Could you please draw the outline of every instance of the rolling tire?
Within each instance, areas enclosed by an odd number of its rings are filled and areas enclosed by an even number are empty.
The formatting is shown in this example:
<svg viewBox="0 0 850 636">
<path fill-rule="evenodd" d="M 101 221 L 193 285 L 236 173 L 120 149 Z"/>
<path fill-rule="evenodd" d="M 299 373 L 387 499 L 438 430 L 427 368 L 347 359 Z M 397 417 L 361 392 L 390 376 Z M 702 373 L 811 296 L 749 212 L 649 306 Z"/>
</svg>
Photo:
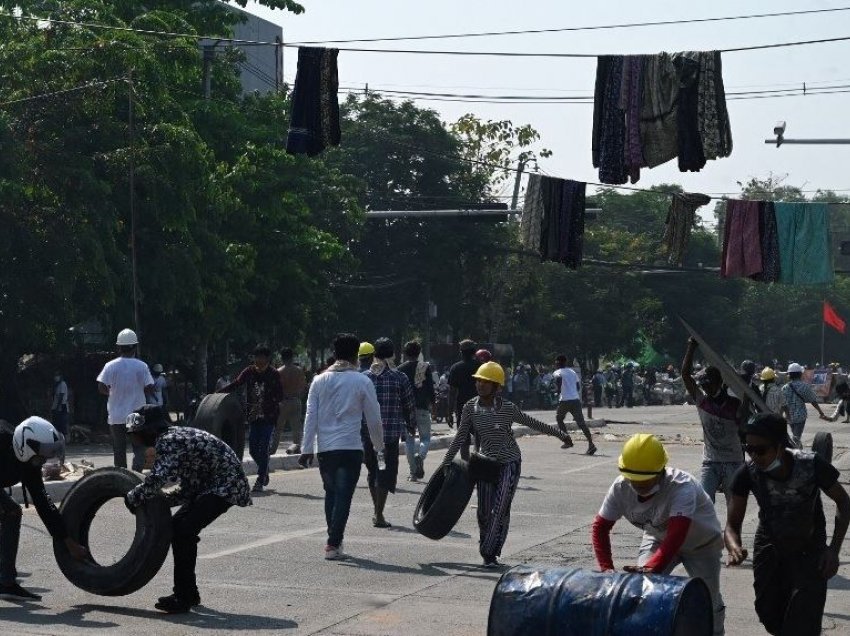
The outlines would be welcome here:
<svg viewBox="0 0 850 636">
<path fill-rule="evenodd" d="M 425 488 L 415 509 L 413 523 L 418 532 L 429 539 L 438 540 L 446 536 L 459 521 L 472 495 L 474 484 L 469 476 L 467 462 L 458 458 L 449 467 L 447 475 L 442 469 L 438 469 L 431 478 Z"/>
<path fill-rule="evenodd" d="M 244 453 L 246 429 L 246 420 L 242 402 L 238 394 L 232 393 L 214 393 L 206 395 L 199 405 L 192 425 L 196 428 L 209 432 L 225 442 L 236 454 L 241 461 Z"/>
<path fill-rule="evenodd" d="M 147 501 L 137 508 L 135 516 L 136 532 L 129 550 L 118 562 L 106 567 L 93 561 L 79 562 L 73 558 L 62 540 L 54 540 L 54 553 L 60 569 L 69 581 L 79 588 L 94 594 L 105 596 L 123 596 L 141 589 L 158 573 L 167 556 L 171 541 L 172 530 L 170 509 L 164 498 L 155 498 Z M 65 495 L 60 510 L 68 536 L 87 547 L 91 524 L 98 510 L 109 499 L 120 497 L 142 482 L 141 476 L 124 468 L 106 467 L 94 471 L 81 478 Z"/>
<path fill-rule="evenodd" d="M 831 433 L 825 432 L 817 432 L 812 443 L 812 451 L 831 464 L 833 456 L 833 439 Z"/>
</svg>

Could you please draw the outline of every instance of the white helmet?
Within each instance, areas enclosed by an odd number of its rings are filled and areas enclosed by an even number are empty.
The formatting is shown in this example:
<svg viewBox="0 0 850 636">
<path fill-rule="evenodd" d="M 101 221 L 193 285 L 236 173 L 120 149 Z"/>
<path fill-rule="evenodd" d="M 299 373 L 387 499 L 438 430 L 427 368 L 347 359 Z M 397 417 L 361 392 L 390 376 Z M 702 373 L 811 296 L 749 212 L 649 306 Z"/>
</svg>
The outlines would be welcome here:
<svg viewBox="0 0 850 636">
<path fill-rule="evenodd" d="M 129 329 L 124 329 L 118 334 L 116 344 L 119 346 L 132 346 L 138 344 L 138 339 L 137 335 L 133 330 Z"/>
<path fill-rule="evenodd" d="M 154 364 L 151 370 L 154 373 L 163 373 L 163 366 L 160 364 Z"/>
<path fill-rule="evenodd" d="M 37 456 L 47 460 L 61 455 L 64 449 L 65 443 L 64 437 L 55 429 L 51 423 L 40 417 L 32 416 L 20 423 L 15 429 L 13 436 L 13 447 L 15 455 L 19 461 L 26 462 Z"/>
<path fill-rule="evenodd" d="M 804 369 L 801 364 L 796 363 L 792 363 L 788 365 L 787 373 L 801 373 L 805 370 Z"/>
</svg>

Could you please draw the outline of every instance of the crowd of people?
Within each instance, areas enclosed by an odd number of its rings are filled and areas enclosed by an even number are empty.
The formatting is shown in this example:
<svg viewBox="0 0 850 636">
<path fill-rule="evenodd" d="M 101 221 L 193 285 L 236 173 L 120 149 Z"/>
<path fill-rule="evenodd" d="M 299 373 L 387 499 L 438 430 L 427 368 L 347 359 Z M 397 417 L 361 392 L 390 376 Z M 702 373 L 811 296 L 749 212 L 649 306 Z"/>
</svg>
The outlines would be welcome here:
<svg viewBox="0 0 850 636">
<path fill-rule="evenodd" d="M 703 432 L 703 460 L 698 478 L 670 465 L 662 442 L 650 433 L 636 433 L 624 445 L 618 461 L 619 475 L 607 491 L 592 525 L 591 536 L 596 561 L 603 571 L 614 570 L 610 538 L 612 526 L 623 517 L 643 532 L 635 564 L 622 567 L 626 572 L 664 574 L 682 564 L 690 576 L 704 580 L 713 604 L 715 634 L 724 634 L 725 607 L 720 587 L 721 557 L 725 546 L 728 566 L 737 566 L 749 557 L 740 535 L 750 493 L 760 510 L 753 551 L 755 613 L 770 634 L 820 634 L 828 580 L 837 573 L 840 551 L 850 520 L 850 498 L 838 481 L 839 473 L 825 458 L 801 448 L 808 403 L 825 419 L 850 418 L 850 392 L 844 384 L 834 414 L 827 415 L 802 377 L 804 369 L 793 362 L 787 367 L 788 382 L 779 389 L 774 368 L 742 363 L 739 378 L 753 390 L 736 397 L 718 367 L 694 364 L 698 343 L 691 338 L 680 369 L 681 378 L 699 416 Z M 344 541 L 352 500 L 364 464 L 373 505 L 372 526 L 381 529 L 392 527 L 384 512 L 388 497 L 396 491 L 403 442 L 411 482 L 422 478 L 430 441 L 432 409 L 438 390 L 431 365 L 421 360 L 421 345 L 413 340 L 403 347 L 404 363 L 395 367 L 396 347 L 387 337 L 368 344 L 352 334 L 340 334 L 334 341 L 334 361 L 309 384 L 302 435 L 295 443 L 302 468 L 317 464 L 324 489 L 327 530 L 324 559 L 345 559 Z M 181 486 L 167 498 L 181 508 L 173 516 L 174 590 L 155 604 L 164 613 L 186 612 L 201 602 L 195 572 L 200 531 L 231 508 L 251 505 L 251 493 L 241 460 L 221 439 L 195 428 L 174 426 L 162 404 L 146 404 L 154 383 L 146 365 L 133 357 L 135 334 L 121 333 L 118 342 L 120 354 L 97 378 L 108 398 L 116 465 L 126 464 L 127 437 L 135 450 L 155 448 L 155 460 L 143 483 L 126 494 L 125 503 L 133 513 L 171 481 Z M 510 527 L 510 511 L 522 470 L 522 455 L 511 429 L 515 422 L 560 440 L 564 449 L 574 446 L 564 421 L 569 413 L 588 441 L 587 455 L 597 452 L 581 413 L 581 381 L 566 356 L 557 356 L 553 378 L 557 393 L 556 427 L 531 417 L 507 395 L 508 372 L 468 340 L 461 342 L 461 359 L 448 370 L 449 421 L 457 431 L 437 470 L 448 471 L 459 454 L 474 471 L 478 495 L 479 550 L 484 568 L 496 567 Z M 250 452 L 259 470 L 252 491 L 261 492 L 268 483 L 268 460 L 273 438 L 282 422 L 299 429 L 303 372 L 292 364 L 291 351 L 284 351 L 282 369 L 273 369 L 269 348 L 257 346 L 252 364 L 220 389 L 227 392 L 245 386 Z M 51 422 L 32 416 L 16 427 L 0 424 L 0 486 L 22 483 L 32 494 L 36 508 L 54 538 L 63 540 L 74 559 L 90 559 L 87 549 L 67 535 L 63 522 L 46 493 L 39 469 L 45 460 L 64 452 L 64 437 Z M 21 510 L 7 494 L 0 492 L 0 595 L 26 599 L 38 598 L 18 584 L 15 566 Z M 834 529 L 828 542 L 821 492 L 836 503 Z M 713 506 L 717 492 L 723 492 L 727 503 L 725 530 Z M 136 387 L 135 397 L 129 397 L 124 381 Z M 757 413 L 756 396 L 769 408 Z M 282 404 L 293 403 L 282 418 Z"/>
</svg>

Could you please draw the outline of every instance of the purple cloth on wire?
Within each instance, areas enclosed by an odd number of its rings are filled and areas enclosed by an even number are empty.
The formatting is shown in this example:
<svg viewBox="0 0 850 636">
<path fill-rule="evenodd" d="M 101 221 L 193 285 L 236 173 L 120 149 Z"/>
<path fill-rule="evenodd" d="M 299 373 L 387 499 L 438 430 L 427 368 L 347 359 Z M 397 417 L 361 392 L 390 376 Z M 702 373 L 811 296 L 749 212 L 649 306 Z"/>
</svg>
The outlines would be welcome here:
<svg viewBox="0 0 850 636">
<path fill-rule="evenodd" d="M 721 276 L 725 278 L 734 277 L 751 277 L 761 273 L 763 268 L 761 244 L 760 219 L 760 202 L 756 201 L 736 200 L 729 200 L 727 204 L 724 232 L 724 240 L 721 267 Z"/>
</svg>

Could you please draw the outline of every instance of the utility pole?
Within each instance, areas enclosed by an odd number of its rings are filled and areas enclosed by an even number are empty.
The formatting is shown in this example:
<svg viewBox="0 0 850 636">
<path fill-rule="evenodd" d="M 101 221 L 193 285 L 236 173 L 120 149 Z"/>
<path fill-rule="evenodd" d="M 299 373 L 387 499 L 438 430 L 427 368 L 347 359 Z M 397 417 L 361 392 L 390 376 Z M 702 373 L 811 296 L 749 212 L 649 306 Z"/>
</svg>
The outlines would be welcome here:
<svg viewBox="0 0 850 636">
<path fill-rule="evenodd" d="M 517 170 L 512 198 L 511 210 L 516 210 L 518 205 L 518 201 L 522 177 L 524 172 L 525 166 L 525 159 L 520 159 Z"/>
<path fill-rule="evenodd" d="M 208 100 L 211 98 L 211 83 L 212 63 L 214 59 L 216 43 L 212 44 L 205 44 L 203 47 L 203 84 L 204 98 Z"/>
<path fill-rule="evenodd" d="M 138 335 L 141 331 L 139 311 L 139 292 L 137 262 L 137 245 L 136 241 L 137 225 L 137 220 L 134 189 L 135 173 L 134 88 L 132 69 L 128 74 L 128 125 L 129 147 L 129 173 L 128 177 L 129 183 L 130 233 L 131 265 L 133 300 L 134 327 Z"/>
</svg>

